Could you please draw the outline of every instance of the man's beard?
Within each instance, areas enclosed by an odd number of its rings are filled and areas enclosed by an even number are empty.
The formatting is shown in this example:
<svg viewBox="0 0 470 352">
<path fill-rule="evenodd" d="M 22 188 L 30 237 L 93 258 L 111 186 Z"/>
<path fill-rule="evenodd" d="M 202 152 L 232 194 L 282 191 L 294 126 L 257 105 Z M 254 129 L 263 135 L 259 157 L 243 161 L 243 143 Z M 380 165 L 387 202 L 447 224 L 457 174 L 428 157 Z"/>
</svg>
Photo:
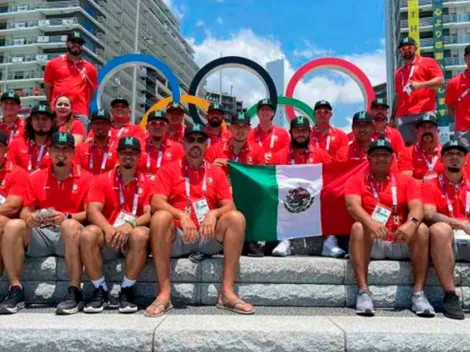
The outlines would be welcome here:
<svg viewBox="0 0 470 352">
<path fill-rule="evenodd" d="M 38 130 L 40 131 L 35 131 L 35 134 L 39 136 L 45 136 L 50 132 L 48 131 Z"/>
<path fill-rule="evenodd" d="M 292 139 L 291 143 L 293 148 L 296 149 L 307 149 L 309 147 L 310 141 L 310 137 L 303 142 L 299 142 L 294 139 Z"/>
<path fill-rule="evenodd" d="M 404 53 L 403 57 L 405 60 L 409 60 L 413 59 L 414 55 L 414 54 L 410 52 L 405 52 L 407 53 Z"/>
<path fill-rule="evenodd" d="M 208 124 L 212 127 L 217 128 L 221 126 L 222 125 L 222 121 L 220 120 L 208 120 Z"/>
<path fill-rule="evenodd" d="M 129 163 L 126 163 L 123 165 L 124 169 L 128 170 L 132 169 L 133 166 Z"/>
<path fill-rule="evenodd" d="M 421 140 L 424 140 L 425 136 L 426 138 L 427 136 L 432 138 L 433 141 L 434 139 L 434 135 L 432 133 L 428 132 L 427 132 L 423 134 L 421 138 Z"/>
<path fill-rule="evenodd" d="M 79 49 L 78 52 L 74 52 L 72 51 L 73 47 L 69 48 L 68 46 L 67 48 L 67 52 L 74 56 L 80 56 L 82 52 L 82 49 Z"/>
<path fill-rule="evenodd" d="M 63 161 L 58 161 L 56 164 L 57 167 L 64 167 L 65 166 L 65 162 Z"/>
<path fill-rule="evenodd" d="M 458 173 L 462 170 L 460 168 L 452 167 L 448 167 L 447 170 L 452 173 Z"/>
</svg>

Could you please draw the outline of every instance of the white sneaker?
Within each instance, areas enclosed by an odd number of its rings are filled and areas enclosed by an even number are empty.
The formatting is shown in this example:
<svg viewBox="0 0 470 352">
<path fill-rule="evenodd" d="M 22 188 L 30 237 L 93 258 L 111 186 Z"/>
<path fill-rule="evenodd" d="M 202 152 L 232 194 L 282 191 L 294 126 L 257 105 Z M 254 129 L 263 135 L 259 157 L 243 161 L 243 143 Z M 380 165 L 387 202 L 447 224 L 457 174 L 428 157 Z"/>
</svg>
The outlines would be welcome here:
<svg viewBox="0 0 470 352">
<path fill-rule="evenodd" d="M 291 245 L 290 240 L 283 240 L 273 249 L 272 254 L 274 256 L 284 257 L 292 255 Z"/>
<path fill-rule="evenodd" d="M 344 250 L 339 247 L 337 241 L 336 236 L 330 236 L 325 240 L 324 241 L 323 246 L 322 253 L 321 255 L 326 257 L 343 258 L 345 257 L 346 253 Z"/>
</svg>

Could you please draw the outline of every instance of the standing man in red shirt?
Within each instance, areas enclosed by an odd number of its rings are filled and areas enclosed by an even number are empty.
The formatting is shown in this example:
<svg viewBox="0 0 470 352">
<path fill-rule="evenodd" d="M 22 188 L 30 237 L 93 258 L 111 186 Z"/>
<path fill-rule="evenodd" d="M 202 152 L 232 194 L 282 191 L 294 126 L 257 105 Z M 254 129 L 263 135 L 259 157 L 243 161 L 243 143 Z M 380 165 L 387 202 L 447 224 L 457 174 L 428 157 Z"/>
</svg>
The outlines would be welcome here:
<svg viewBox="0 0 470 352">
<path fill-rule="evenodd" d="M 228 177 L 228 162 L 236 162 L 248 165 L 257 165 L 264 164 L 264 154 L 262 150 L 258 145 L 250 143 L 247 140 L 251 124 L 250 118 L 245 113 L 241 113 L 232 117 L 230 129 L 231 129 L 231 136 L 228 140 L 219 142 L 210 146 L 205 153 L 205 157 L 206 161 L 222 168 Z"/>
<path fill-rule="evenodd" d="M 441 146 L 439 139 L 437 118 L 432 112 L 424 115 L 422 119 L 418 120 L 416 124 L 416 133 L 418 140 L 416 144 L 406 148 L 399 154 L 398 163 L 398 168 L 400 172 L 411 176 L 418 180 L 425 182 L 438 176 L 437 175 L 443 171 L 443 167 L 440 158 Z"/>
<path fill-rule="evenodd" d="M 10 284 L 10 290 L 6 298 L 0 305 L 0 313 L 7 314 L 15 313 L 24 306 L 24 290 L 21 281 L 21 273 L 25 255 L 32 257 L 41 257 L 56 255 L 65 258 L 70 283 L 68 294 L 56 309 L 56 314 L 73 314 L 78 312 L 83 305 L 82 292 L 80 288 L 82 273 L 82 265 L 79 248 L 79 236 L 86 218 L 85 209 L 85 198 L 90 186 L 91 175 L 72 162 L 74 150 L 74 137 L 67 133 L 55 133 L 52 138 L 51 149 L 52 165 L 45 169 L 37 171 L 30 175 L 24 200 L 24 206 L 19 219 L 10 220 L 5 227 L 2 242 L 2 253 Z"/>
<path fill-rule="evenodd" d="M 432 58 L 423 57 L 416 54 L 417 46 L 413 38 L 409 37 L 404 37 L 399 44 L 399 50 L 404 60 L 405 64 L 397 69 L 395 73 L 395 95 L 392 114 L 398 122 L 399 130 L 403 137 L 404 141 L 408 145 L 416 142 L 415 125 L 418 120 L 422 118 L 423 114 L 436 111 L 436 90 L 444 86 L 445 82 L 442 71 L 437 61 Z"/>
<path fill-rule="evenodd" d="M 109 305 L 108 289 L 104 277 L 103 261 L 111 261 L 125 255 L 125 272 L 121 287 L 119 303 L 119 313 L 131 313 L 136 312 L 138 308 L 135 301 L 135 284 L 145 264 L 148 252 L 149 232 L 147 226 L 150 220 L 150 184 L 146 179 L 145 174 L 138 171 L 138 162 L 141 156 L 141 147 L 139 139 L 132 137 L 124 137 L 119 140 L 117 149 L 119 161 L 119 165 L 112 170 L 95 178 L 91 186 L 88 198 L 87 218 L 91 224 L 82 231 L 80 238 L 80 249 L 86 271 L 95 288 L 91 300 L 85 305 L 84 313 L 101 313 L 105 306 Z"/>
<path fill-rule="evenodd" d="M 217 103 L 212 103 L 209 107 L 207 113 L 207 120 L 208 124 L 206 127 L 206 131 L 209 137 L 208 142 L 208 147 L 222 141 L 225 142 L 230 138 L 230 132 L 226 128 L 222 126 L 224 119 L 224 111 L 221 105 Z"/>
<path fill-rule="evenodd" d="M 81 143 L 77 146 L 74 158 L 74 162 L 79 165 L 84 169 L 90 172 L 94 175 L 98 175 L 113 169 L 117 163 L 117 154 L 115 151 L 117 141 L 110 137 L 111 125 L 111 115 L 105 110 L 99 110 L 92 114 L 90 122 L 91 131 L 93 135 L 92 139 Z"/>
<path fill-rule="evenodd" d="M 124 98 L 115 98 L 111 103 L 112 127 L 111 134 L 112 138 L 116 140 L 116 142 L 123 137 L 132 136 L 138 138 L 142 142 L 145 138 L 145 131 L 138 125 L 130 122 L 131 112 L 129 106 L 129 102 Z"/>
<path fill-rule="evenodd" d="M 83 122 L 86 131 L 88 128 L 88 121 L 89 107 L 98 86 L 97 71 L 93 64 L 87 61 L 81 57 L 85 41 L 81 33 L 77 31 L 73 31 L 68 34 L 66 44 L 67 53 L 51 60 L 46 65 L 44 75 L 44 84 L 45 92 L 49 103 L 51 107 L 59 95 L 68 95 L 72 100 L 73 114 Z"/>
<path fill-rule="evenodd" d="M 12 163 L 21 167 L 30 173 L 36 170 L 48 167 L 50 163 L 49 149 L 51 137 L 56 130 L 55 126 L 54 115 L 48 105 L 39 105 L 32 108 L 30 115 L 26 121 L 24 135 L 14 139 L 9 146 L 8 158 Z"/>
<path fill-rule="evenodd" d="M 3 272 L 3 263 L 1 250 L 2 246 L 2 237 L 4 228 L 7 222 L 18 215 L 21 210 L 28 180 L 28 175 L 26 171 L 6 160 L 6 155 L 8 148 L 8 136 L 2 131 L 0 131 L 0 277 Z"/>
<path fill-rule="evenodd" d="M 397 155 L 405 148 L 405 145 L 402 137 L 400 133 L 397 129 L 390 127 L 387 123 L 387 119 L 389 106 L 387 104 L 384 98 L 376 98 L 371 104 L 371 108 L 370 113 L 373 119 L 374 129 L 373 139 L 376 140 L 385 138 L 387 140 L 391 143 L 394 150 Z"/>
<path fill-rule="evenodd" d="M 455 126 L 455 138 L 459 140 L 468 148 L 470 148 L 470 68 L 470 45 L 465 47 L 464 56 L 464 60 L 467 66 L 467 70 L 452 78 L 448 83 L 446 91 L 446 102 L 448 109 L 449 115 L 454 118 Z"/>
<path fill-rule="evenodd" d="M 239 298 L 234 291 L 234 284 L 245 235 L 245 217 L 235 208 L 227 178 L 220 168 L 205 162 L 204 157 L 208 136 L 202 125 L 186 127 L 184 140 L 185 158 L 161 168 L 153 185 L 152 207 L 156 209 L 151 221 L 151 245 L 159 286 L 159 293 L 156 299 L 146 310 L 145 315 L 152 317 L 161 316 L 171 309 L 170 257 L 179 257 L 196 252 L 212 255 L 224 250 L 224 266 L 221 290 L 217 299 L 217 307 L 241 314 L 254 314 L 254 308 Z"/>
<path fill-rule="evenodd" d="M 157 172 L 162 166 L 176 160 L 180 160 L 185 155 L 184 150 L 181 144 L 170 140 L 167 135 L 169 121 L 164 112 L 160 111 L 156 111 L 149 114 L 147 122 L 147 135 L 145 142 L 145 152 L 143 155 L 143 161 L 140 166 L 144 168 L 144 171 L 148 178 L 154 180 Z"/>
<path fill-rule="evenodd" d="M 0 102 L 3 115 L 2 123 L 0 124 L 0 128 L 8 137 L 9 142 L 15 138 L 24 135 L 24 121 L 17 116 L 21 108 L 21 102 L 20 97 L 13 92 L 14 91 L 9 91 L 2 94 Z"/>
<path fill-rule="evenodd" d="M 169 121 L 169 130 L 168 128 L 169 139 L 174 142 L 183 143 L 184 131 L 184 123 L 185 109 L 181 104 L 177 103 L 172 103 L 167 106 L 166 111 L 166 115 Z"/>
<path fill-rule="evenodd" d="M 464 319 L 464 315 L 454 281 L 455 256 L 454 251 L 454 234 L 458 254 L 459 250 L 459 240 L 457 236 L 460 231 L 470 236 L 470 180 L 465 175 L 463 169 L 467 152 L 466 146 L 456 140 L 445 143 L 442 149 L 441 156 L 444 167 L 444 172 L 434 179 L 422 185 L 422 189 L 425 217 L 429 225 L 429 232 L 431 247 L 431 259 L 437 275 L 445 293 L 444 300 L 444 315 L 453 319 Z M 469 246 L 467 240 L 464 246 Z"/>
<path fill-rule="evenodd" d="M 289 144 L 289 135 L 287 131 L 280 127 L 274 126 L 272 123 L 275 113 L 273 104 L 270 99 L 263 99 L 258 102 L 257 107 L 258 111 L 257 112 L 259 120 L 259 125 L 255 128 L 251 130 L 248 136 L 248 140 L 250 144 L 255 143 L 263 150 L 266 164 L 270 164 L 272 156 L 277 152 L 285 147 Z"/>
<path fill-rule="evenodd" d="M 336 153 L 343 147 L 347 147 L 349 142 L 348 138 L 345 132 L 332 126 L 331 123 L 332 112 L 333 108 L 329 102 L 325 100 L 321 100 L 316 103 L 314 109 L 316 123 L 312 130 L 311 142 L 317 147 L 321 148 L 331 155 L 334 160 L 336 157 Z"/>
<path fill-rule="evenodd" d="M 429 303 L 423 291 L 427 276 L 429 260 L 429 233 L 427 228 L 422 222 L 424 215 L 419 184 L 410 176 L 397 174 L 391 171 L 394 151 L 390 143 L 382 139 L 372 143 L 368 151 L 369 169 L 348 180 L 345 186 L 345 196 L 347 208 L 352 217 L 356 220 L 351 230 L 350 251 L 356 280 L 359 291 L 357 296 L 356 313 L 362 315 L 374 315 L 374 309 L 372 297 L 367 281 L 370 258 L 381 260 L 385 259 L 400 260 L 411 258 L 413 267 L 414 283 L 412 298 L 412 310 L 419 316 L 431 317 L 435 315 L 434 309 Z"/>
</svg>

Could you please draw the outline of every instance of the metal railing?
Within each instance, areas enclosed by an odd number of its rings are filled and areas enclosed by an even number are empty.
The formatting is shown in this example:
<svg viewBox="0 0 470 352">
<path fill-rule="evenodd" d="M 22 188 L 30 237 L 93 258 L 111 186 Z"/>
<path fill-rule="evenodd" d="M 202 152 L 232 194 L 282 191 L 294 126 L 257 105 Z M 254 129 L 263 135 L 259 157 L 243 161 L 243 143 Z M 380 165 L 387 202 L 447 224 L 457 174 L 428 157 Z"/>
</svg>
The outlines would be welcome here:
<svg viewBox="0 0 470 352">
<path fill-rule="evenodd" d="M 432 5 L 432 0 L 419 0 L 419 6 Z M 470 0 L 444 0 L 443 2 L 444 4 L 451 3 L 463 2 L 467 2 Z M 408 7 L 408 1 L 406 0 L 401 0 L 400 2 L 400 6 L 401 8 L 405 8 Z"/>
<path fill-rule="evenodd" d="M 48 61 L 52 59 L 61 55 L 61 54 L 57 53 L 55 54 L 39 54 L 33 55 L 15 56 L 11 56 L 5 57 L 3 64 L 8 63 L 21 63 L 36 62 L 45 64 Z"/>
<path fill-rule="evenodd" d="M 460 57 L 446 57 L 448 58 L 444 58 L 444 62 L 445 66 L 451 66 L 466 65 L 464 59 Z"/>
<path fill-rule="evenodd" d="M 456 36 L 452 35 L 450 36 L 444 36 L 442 37 L 444 44 L 450 45 L 453 44 L 468 44 L 470 41 L 470 35 L 460 35 Z M 420 39 L 420 46 L 423 47 L 429 46 L 433 46 L 433 38 L 426 38 L 424 39 Z"/>
<path fill-rule="evenodd" d="M 31 11 L 39 9 L 65 8 L 74 7 L 80 7 L 80 0 L 69 0 L 67 1 L 48 2 L 44 2 L 29 4 L 12 4 L 5 8 L 0 11 L 0 13 L 5 13 L 20 12 Z"/>
<path fill-rule="evenodd" d="M 71 17 L 69 18 L 58 19 L 38 20 L 26 21 L 16 20 L 7 22 L 7 29 L 17 29 L 38 27 L 60 26 L 78 24 L 79 22 L 76 17 Z"/>
</svg>

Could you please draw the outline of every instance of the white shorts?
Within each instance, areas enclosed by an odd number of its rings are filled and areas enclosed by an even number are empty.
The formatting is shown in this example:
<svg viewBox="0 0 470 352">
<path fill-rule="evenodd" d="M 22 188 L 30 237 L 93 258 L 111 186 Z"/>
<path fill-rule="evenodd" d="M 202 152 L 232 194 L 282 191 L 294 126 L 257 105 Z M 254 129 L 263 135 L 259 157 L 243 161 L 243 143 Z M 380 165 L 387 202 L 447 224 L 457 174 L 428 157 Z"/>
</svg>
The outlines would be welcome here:
<svg viewBox="0 0 470 352">
<path fill-rule="evenodd" d="M 382 260 L 386 259 L 395 260 L 402 260 L 410 258 L 409 248 L 407 244 L 403 243 L 397 243 L 389 241 L 376 240 L 373 245 L 371 249 L 370 258 L 376 260 Z"/>
</svg>

